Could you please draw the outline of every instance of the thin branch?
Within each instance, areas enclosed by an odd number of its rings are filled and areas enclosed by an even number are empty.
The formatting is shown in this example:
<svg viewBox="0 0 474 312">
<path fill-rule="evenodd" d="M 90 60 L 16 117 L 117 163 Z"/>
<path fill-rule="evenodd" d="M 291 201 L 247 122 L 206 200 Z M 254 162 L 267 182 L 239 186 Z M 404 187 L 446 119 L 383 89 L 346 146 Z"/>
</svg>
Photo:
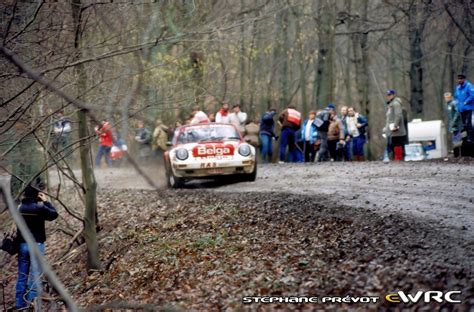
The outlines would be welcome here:
<svg viewBox="0 0 474 312">
<path fill-rule="evenodd" d="M 44 0 L 40 0 L 36 9 L 32 17 L 24 27 L 18 32 L 10 38 L 8 40 L 4 41 L 4 45 L 9 42 L 13 40 L 22 34 L 35 20 L 40 10 L 44 3 Z"/>
<path fill-rule="evenodd" d="M 6 40 L 7 37 L 12 25 L 13 21 L 14 20 L 17 7 L 18 3 L 18 0 L 15 0 L 12 11 L 11 18 L 10 18 L 4 33 L 3 36 L 3 44 L 5 44 Z"/>
<path fill-rule="evenodd" d="M 18 58 L 14 53 L 3 46 L 0 46 L 0 53 L 4 55 L 4 57 L 16 66 L 17 66 L 19 70 L 23 72 L 30 78 L 34 80 L 44 86 L 50 91 L 56 94 L 70 103 L 79 108 L 88 111 L 90 111 L 92 107 L 81 102 L 73 98 L 65 93 L 60 89 L 50 82 L 41 77 L 38 73 L 35 72 L 31 69 Z M 94 115 L 89 114 L 90 118 L 99 126 L 100 122 Z"/>
<path fill-rule="evenodd" d="M 449 4 L 445 2 L 444 5 L 446 11 L 453 22 L 460 31 L 464 36 L 468 42 L 472 45 L 474 45 L 472 34 L 473 33 L 469 34 L 464 30 L 464 28 L 458 21 L 454 16 L 449 7 Z"/>
</svg>

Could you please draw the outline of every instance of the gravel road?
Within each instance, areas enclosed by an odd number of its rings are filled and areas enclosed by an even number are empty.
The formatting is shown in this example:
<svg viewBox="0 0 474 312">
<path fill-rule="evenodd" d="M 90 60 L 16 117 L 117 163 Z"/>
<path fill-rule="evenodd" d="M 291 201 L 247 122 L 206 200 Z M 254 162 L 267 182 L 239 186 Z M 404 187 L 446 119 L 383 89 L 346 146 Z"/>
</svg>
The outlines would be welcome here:
<svg viewBox="0 0 474 312">
<path fill-rule="evenodd" d="M 384 215 L 398 213 L 429 222 L 434 226 L 457 232 L 472 239 L 474 235 L 474 166 L 468 165 L 433 163 L 398 163 L 385 164 L 378 162 L 368 162 L 364 163 L 329 163 L 322 165 L 289 164 L 285 165 L 273 165 L 261 166 L 257 183 L 243 183 L 236 187 L 232 185 L 221 187 L 218 191 L 259 192 L 274 192 L 311 195 L 326 195 L 341 204 L 356 208 L 361 207 L 367 208 Z"/>
<path fill-rule="evenodd" d="M 447 231 L 456 236 L 461 236 L 470 240 L 474 239 L 474 167 L 471 162 L 460 164 L 437 162 L 409 163 L 396 163 L 384 164 L 380 162 L 369 162 L 359 163 L 348 163 L 300 164 L 282 164 L 260 165 L 256 182 L 213 181 L 203 180 L 189 183 L 185 188 L 192 189 L 210 189 L 217 192 L 268 192 L 325 196 L 335 203 L 355 208 L 366 208 L 382 215 L 400 214 L 429 223 L 433 226 Z M 99 187 L 118 189 L 153 189 L 142 177 L 129 168 L 101 169 L 96 172 Z M 158 168 L 150 168 L 146 171 L 159 187 L 165 188 L 163 171 Z"/>
</svg>

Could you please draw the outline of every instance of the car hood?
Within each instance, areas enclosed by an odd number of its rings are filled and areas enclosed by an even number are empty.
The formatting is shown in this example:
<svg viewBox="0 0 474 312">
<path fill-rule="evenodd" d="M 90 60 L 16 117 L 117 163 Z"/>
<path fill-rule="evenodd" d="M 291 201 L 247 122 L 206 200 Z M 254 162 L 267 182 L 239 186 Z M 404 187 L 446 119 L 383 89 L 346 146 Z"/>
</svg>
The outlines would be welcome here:
<svg viewBox="0 0 474 312">
<path fill-rule="evenodd" d="M 196 143 L 189 143 L 180 145 L 175 147 L 174 149 L 184 148 L 194 157 L 224 156 L 229 156 L 233 155 L 237 149 L 243 142 L 234 140 L 225 140 L 223 141 L 202 142 Z"/>
</svg>

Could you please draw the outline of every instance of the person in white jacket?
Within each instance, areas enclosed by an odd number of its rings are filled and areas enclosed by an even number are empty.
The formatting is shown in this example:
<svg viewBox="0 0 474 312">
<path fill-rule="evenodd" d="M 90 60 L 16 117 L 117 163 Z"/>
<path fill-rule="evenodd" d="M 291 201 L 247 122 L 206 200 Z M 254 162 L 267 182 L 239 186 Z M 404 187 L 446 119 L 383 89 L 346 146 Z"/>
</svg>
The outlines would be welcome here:
<svg viewBox="0 0 474 312">
<path fill-rule="evenodd" d="M 245 134 L 245 126 L 247 119 L 247 113 L 241 111 L 240 106 L 239 104 L 235 104 L 234 106 L 233 104 L 232 112 L 229 116 L 229 122 L 237 127 L 242 134 Z"/>
</svg>

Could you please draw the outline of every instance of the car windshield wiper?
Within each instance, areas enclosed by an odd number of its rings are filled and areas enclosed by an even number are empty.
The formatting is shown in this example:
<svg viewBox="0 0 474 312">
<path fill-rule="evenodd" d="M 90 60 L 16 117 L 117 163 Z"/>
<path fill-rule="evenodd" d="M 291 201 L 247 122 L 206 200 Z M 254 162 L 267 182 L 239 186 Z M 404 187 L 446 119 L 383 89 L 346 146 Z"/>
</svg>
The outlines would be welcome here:
<svg viewBox="0 0 474 312">
<path fill-rule="evenodd" d="M 209 142 L 217 141 L 221 141 L 226 137 L 212 137 L 208 138 L 204 138 L 199 140 L 199 142 L 204 142 L 208 141 Z"/>
<path fill-rule="evenodd" d="M 240 142 L 241 138 L 236 136 L 231 136 L 233 137 L 228 137 L 225 139 L 230 140 L 239 140 Z"/>
</svg>

